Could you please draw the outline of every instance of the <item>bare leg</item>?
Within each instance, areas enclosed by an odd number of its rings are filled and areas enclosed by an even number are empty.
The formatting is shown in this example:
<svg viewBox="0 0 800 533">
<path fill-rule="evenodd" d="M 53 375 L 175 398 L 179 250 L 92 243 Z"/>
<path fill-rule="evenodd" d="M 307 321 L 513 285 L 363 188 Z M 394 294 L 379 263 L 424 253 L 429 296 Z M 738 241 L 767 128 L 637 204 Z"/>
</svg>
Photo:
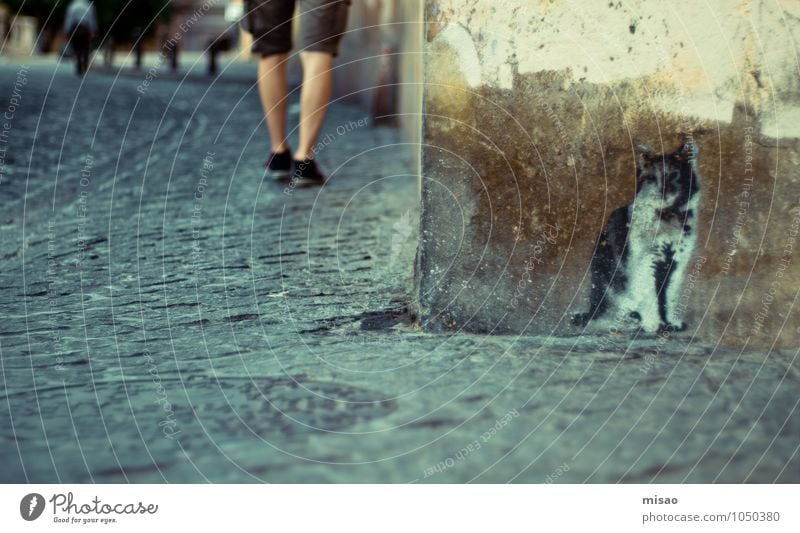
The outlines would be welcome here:
<svg viewBox="0 0 800 533">
<path fill-rule="evenodd" d="M 300 140 L 298 148 L 295 154 L 295 160 L 309 159 L 313 157 L 312 148 L 316 142 L 324 120 L 332 89 L 332 55 L 326 52 L 306 51 L 300 53 L 303 70 L 303 83 L 301 93 L 300 132 Z"/>
<path fill-rule="evenodd" d="M 287 54 L 276 54 L 264 57 L 260 60 L 258 70 L 259 84 L 259 92 L 269 131 L 272 152 L 280 153 L 289 149 L 286 140 L 286 117 L 288 86 L 286 69 L 287 61 Z"/>
</svg>

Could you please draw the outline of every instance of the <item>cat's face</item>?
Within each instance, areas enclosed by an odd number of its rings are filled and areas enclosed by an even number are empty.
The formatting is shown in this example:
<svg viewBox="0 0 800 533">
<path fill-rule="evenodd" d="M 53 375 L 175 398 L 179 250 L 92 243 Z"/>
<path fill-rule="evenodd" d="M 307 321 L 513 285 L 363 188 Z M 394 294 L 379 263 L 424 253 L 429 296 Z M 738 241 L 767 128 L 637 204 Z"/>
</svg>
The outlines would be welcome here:
<svg viewBox="0 0 800 533">
<path fill-rule="evenodd" d="M 694 141 L 689 141 L 674 153 L 653 155 L 651 150 L 643 146 L 636 147 L 639 153 L 637 168 L 637 203 L 642 201 L 658 206 L 662 209 L 669 208 L 682 208 L 699 189 L 699 175 L 697 171 L 697 158 L 699 154 L 699 148 Z"/>
</svg>

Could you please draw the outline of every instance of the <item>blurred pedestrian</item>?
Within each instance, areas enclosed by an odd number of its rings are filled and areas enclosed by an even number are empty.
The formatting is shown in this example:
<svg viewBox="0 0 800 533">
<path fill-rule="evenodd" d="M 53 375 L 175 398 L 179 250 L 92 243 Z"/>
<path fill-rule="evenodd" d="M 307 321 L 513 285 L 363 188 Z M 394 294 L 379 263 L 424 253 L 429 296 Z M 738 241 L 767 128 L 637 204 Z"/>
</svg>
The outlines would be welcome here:
<svg viewBox="0 0 800 533">
<path fill-rule="evenodd" d="M 297 186 L 318 185 L 325 181 L 315 161 L 313 150 L 323 123 L 332 88 L 332 60 L 337 54 L 340 40 L 345 30 L 350 0 L 299 0 L 299 46 L 303 75 L 301 92 L 299 144 L 293 155 L 286 140 L 286 119 L 288 88 L 287 71 L 288 54 L 292 48 L 292 26 L 296 0 L 246 0 L 246 29 L 253 34 L 252 51 L 260 55 L 259 70 L 259 93 L 266 118 L 271 142 L 271 153 L 265 165 L 269 173 L 277 179 L 292 179 L 292 184 Z"/>
<path fill-rule="evenodd" d="M 208 65 L 208 74 L 211 76 L 216 76 L 218 68 L 217 62 L 219 53 L 227 52 L 231 49 L 233 40 L 229 33 L 227 32 L 211 40 L 207 43 L 206 50 L 209 62 Z"/>
<path fill-rule="evenodd" d="M 88 0 L 73 0 L 69 5 L 66 12 L 64 24 L 64 30 L 76 59 L 76 72 L 81 76 L 87 71 L 92 38 L 97 34 L 97 19 L 94 4 Z"/>
<path fill-rule="evenodd" d="M 135 67 L 137 70 L 141 70 L 143 65 L 144 43 L 143 44 L 144 34 L 142 28 L 137 26 L 133 29 L 132 36 L 134 44 L 135 63 Z"/>
</svg>

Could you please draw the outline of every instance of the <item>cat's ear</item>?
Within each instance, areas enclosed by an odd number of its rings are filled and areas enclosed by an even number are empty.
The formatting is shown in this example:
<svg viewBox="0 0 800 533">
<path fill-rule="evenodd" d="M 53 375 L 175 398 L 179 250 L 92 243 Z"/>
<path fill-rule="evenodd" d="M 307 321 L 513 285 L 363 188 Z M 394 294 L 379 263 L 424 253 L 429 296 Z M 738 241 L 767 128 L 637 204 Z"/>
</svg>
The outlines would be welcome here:
<svg viewBox="0 0 800 533">
<path fill-rule="evenodd" d="M 678 152 L 678 157 L 682 160 L 688 162 L 696 162 L 698 158 L 700 152 L 699 147 L 695 141 L 690 139 L 684 144 Z"/>
<path fill-rule="evenodd" d="M 643 168 L 646 164 L 646 158 L 652 154 L 652 150 L 646 146 L 642 144 L 638 144 L 636 147 L 637 159 L 637 165 L 639 169 Z"/>
</svg>

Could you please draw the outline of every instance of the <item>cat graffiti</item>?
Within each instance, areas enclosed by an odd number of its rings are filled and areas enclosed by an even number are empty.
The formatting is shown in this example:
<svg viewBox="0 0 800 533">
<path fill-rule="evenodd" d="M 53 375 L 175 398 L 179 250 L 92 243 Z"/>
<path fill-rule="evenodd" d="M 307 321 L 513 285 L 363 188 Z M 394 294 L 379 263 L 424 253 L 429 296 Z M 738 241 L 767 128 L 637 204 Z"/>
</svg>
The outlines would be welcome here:
<svg viewBox="0 0 800 533">
<path fill-rule="evenodd" d="M 592 285 L 588 312 L 575 314 L 572 318 L 573 326 L 584 327 L 591 321 L 606 316 L 621 316 L 648 333 L 686 330 L 686 324 L 682 321 L 679 295 L 697 238 L 696 220 L 700 195 L 698 165 L 699 148 L 693 140 L 689 140 L 674 153 L 657 155 L 643 145 L 638 147 L 636 196 L 633 203 L 615 210 L 611 215 L 596 244 L 591 264 L 591 277 Z"/>
</svg>

